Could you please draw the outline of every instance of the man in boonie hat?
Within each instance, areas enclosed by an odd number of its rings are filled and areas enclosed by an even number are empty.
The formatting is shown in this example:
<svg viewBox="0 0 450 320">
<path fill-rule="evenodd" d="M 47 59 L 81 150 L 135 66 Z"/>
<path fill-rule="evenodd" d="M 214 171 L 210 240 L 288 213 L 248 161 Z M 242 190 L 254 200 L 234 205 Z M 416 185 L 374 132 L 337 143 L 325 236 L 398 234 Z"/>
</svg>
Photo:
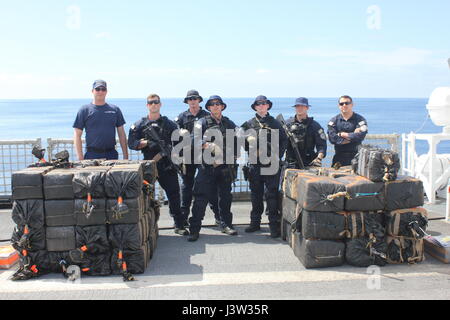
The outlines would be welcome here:
<svg viewBox="0 0 450 320">
<path fill-rule="evenodd" d="M 188 241 L 198 241 L 201 224 L 204 217 L 206 208 L 208 202 L 213 203 L 217 198 L 219 208 L 221 232 L 230 235 L 236 235 L 237 231 L 233 228 L 232 221 L 231 205 L 232 201 L 232 184 L 236 177 L 236 168 L 235 163 L 237 156 L 237 147 L 232 150 L 234 163 L 226 163 L 228 148 L 226 148 L 228 139 L 227 130 L 235 130 L 236 126 L 233 121 L 221 114 L 228 107 L 223 101 L 221 97 L 217 95 L 213 95 L 206 101 L 206 107 L 211 114 L 201 119 L 196 123 L 194 132 L 195 140 L 202 142 L 202 149 L 208 149 L 214 156 L 214 164 L 206 163 L 205 158 L 199 167 L 199 171 L 195 179 L 193 194 L 194 194 L 194 201 L 192 207 L 192 216 L 189 220 L 190 235 Z M 207 130 L 217 130 L 221 132 L 222 143 L 216 143 L 216 137 L 211 137 L 211 141 L 205 141 Z M 232 139 L 236 138 L 233 134 Z"/>
<path fill-rule="evenodd" d="M 187 92 L 183 102 L 189 106 L 188 110 L 184 111 L 175 118 L 175 121 L 180 129 L 180 136 L 187 132 L 192 135 L 195 123 L 210 114 L 199 105 L 204 100 L 196 89 L 192 89 Z M 194 178 L 197 171 L 197 165 L 194 164 L 194 151 L 192 147 L 191 152 L 191 158 L 189 163 L 184 163 L 183 168 L 184 174 L 182 175 L 181 194 L 181 210 L 184 217 L 186 227 L 188 224 L 188 218 L 190 213 L 190 209 L 192 201 L 192 195 L 194 183 Z M 214 214 L 217 225 L 220 225 L 220 219 L 217 201 L 212 202 L 214 203 L 210 203 L 210 207 Z"/>
<path fill-rule="evenodd" d="M 294 117 L 289 118 L 286 123 L 290 131 L 293 135 L 302 160 L 305 166 L 322 166 L 322 159 L 326 156 L 327 142 L 326 134 L 320 124 L 313 119 L 313 117 L 308 117 L 308 111 L 311 106 L 306 97 L 300 97 L 295 100 L 294 108 L 296 113 Z M 293 146 L 289 142 L 286 154 L 286 160 L 289 168 L 300 168 L 300 166 L 297 162 Z"/>
<path fill-rule="evenodd" d="M 250 215 L 250 226 L 244 232 L 254 232 L 260 230 L 261 218 L 264 208 L 264 204 L 263 200 L 265 196 L 267 207 L 267 211 L 269 220 L 270 236 L 274 238 L 280 237 L 280 217 L 278 207 L 279 202 L 278 195 L 280 175 L 281 172 L 279 166 L 280 161 L 286 149 L 287 143 L 287 137 L 280 123 L 267 112 L 272 108 L 273 103 L 265 95 L 258 95 L 250 107 L 256 111 L 255 117 L 244 123 L 241 127 L 242 132 L 253 128 L 257 133 L 259 138 L 260 130 L 269 130 L 267 136 L 267 146 L 262 146 L 258 142 L 257 159 L 257 163 L 250 163 L 248 169 L 248 177 L 251 194 L 252 209 Z M 261 164 L 260 155 L 263 150 L 271 150 L 271 129 L 278 130 L 279 136 L 278 144 L 279 148 L 278 163 Z M 278 168 L 276 174 L 270 175 L 262 175 L 261 168 L 274 166 L 275 164 Z M 246 137 L 247 142 L 244 149 L 249 153 L 251 141 L 257 138 L 253 136 Z"/>
</svg>

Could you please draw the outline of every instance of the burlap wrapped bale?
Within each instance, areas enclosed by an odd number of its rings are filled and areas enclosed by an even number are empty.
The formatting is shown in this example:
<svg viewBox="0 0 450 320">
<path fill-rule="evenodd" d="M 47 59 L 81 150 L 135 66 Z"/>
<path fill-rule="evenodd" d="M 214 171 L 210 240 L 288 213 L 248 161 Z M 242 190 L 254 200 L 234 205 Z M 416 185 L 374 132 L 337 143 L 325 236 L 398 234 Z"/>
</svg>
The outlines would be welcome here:
<svg viewBox="0 0 450 320">
<path fill-rule="evenodd" d="M 11 177 L 12 197 L 13 200 L 40 199 L 44 199 L 43 186 L 43 176 L 54 168 L 50 167 L 37 167 L 35 168 L 28 168 L 18 171 L 13 172 Z"/>
<path fill-rule="evenodd" d="M 400 237 L 386 236 L 387 250 L 387 259 L 388 263 L 393 264 L 409 263 L 412 264 L 416 263 L 421 262 L 425 259 L 424 252 L 424 248 L 423 239 L 417 239 L 399 236 Z"/>
<path fill-rule="evenodd" d="M 320 176 L 302 175 L 297 177 L 297 201 L 301 206 L 304 209 L 312 211 L 328 212 L 344 211 L 344 199 L 347 195 L 344 184 L 330 177 Z"/>
<path fill-rule="evenodd" d="M 400 166 L 400 160 L 397 152 L 379 148 L 368 145 L 363 145 L 360 149 L 358 153 L 352 161 L 352 167 L 355 173 L 365 177 L 375 182 L 384 182 L 396 180 Z"/>
<path fill-rule="evenodd" d="M 76 223 L 76 218 L 74 210 L 74 200 L 44 200 L 45 213 L 45 217 L 46 225 L 51 227 L 56 226 L 74 226 Z"/>
<path fill-rule="evenodd" d="M 354 211 L 352 212 L 346 212 L 347 222 L 347 238 L 357 238 L 374 236 L 378 239 L 383 239 L 385 235 L 385 216 L 383 211 Z"/>
<path fill-rule="evenodd" d="M 403 209 L 391 211 L 386 212 L 386 217 L 387 233 L 391 236 L 403 236 L 416 239 L 422 239 L 426 234 L 426 230 L 428 223 L 428 217 L 427 210 L 423 208 L 413 208 L 409 209 Z"/>
<path fill-rule="evenodd" d="M 385 184 L 385 197 L 386 203 L 385 210 L 391 211 L 399 209 L 412 208 L 423 206 L 424 202 L 424 193 L 423 184 L 421 180 L 414 178 L 406 176 L 399 176 L 397 180 L 393 181 L 390 181 Z"/>
<path fill-rule="evenodd" d="M 354 175 L 348 175 L 337 178 L 337 180 L 345 185 L 348 196 L 345 200 L 344 206 L 346 211 L 366 211 L 383 210 L 385 206 L 384 187 L 384 183 L 380 182 L 373 182 L 365 177 Z"/>
<path fill-rule="evenodd" d="M 282 189 L 284 196 L 297 201 L 298 193 L 298 185 L 297 187 L 298 182 L 297 182 L 300 176 L 316 176 L 315 174 L 306 170 L 292 169 L 287 169 L 284 173 Z"/>
</svg>

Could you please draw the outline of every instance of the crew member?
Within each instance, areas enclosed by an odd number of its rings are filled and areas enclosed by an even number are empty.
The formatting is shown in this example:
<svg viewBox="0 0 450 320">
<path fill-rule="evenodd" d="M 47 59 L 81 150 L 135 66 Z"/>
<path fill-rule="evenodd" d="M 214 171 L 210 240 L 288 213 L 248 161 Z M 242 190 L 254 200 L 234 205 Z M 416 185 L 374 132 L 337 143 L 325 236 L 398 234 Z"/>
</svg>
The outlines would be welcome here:
<svg viewBox="0 0 450 320">
<path fill-rule="evenodd" d="M 340 114 L 332 118 L 328 124 L 328 136 L 330 143 L 335 144 L 335 154 L 333 158 L 332 165 L 344 166 L 351 165 L 351 161 L 357 153 L 362 142 L 368 132 L 368 127 L 366 119 L 353 111 L 353 100 L 349 95 L 340 96 L 339 103 Z"/>
<path fill-rule="evenodd" d="M 184 220 L 180 208 L 180 191 L 177 172 L 170 158 L 172 146 L 171 138 L 173 131 L 178 129 L 176 123 L 161 115 L 160 111 L 162 104 L 160 98 L 157 94 L 150 94 L 147 99 L 148 116 L 144 117 L 133 124 L 129 130 L 128 143 L 129 148 L 133 150 L 141 150 L 145 160 L 153 160 L 157 161 L 158 181 L 160 185 L 166 193 L 169 204 L 169 211 L 174 221 L 174 233 L 181 235 L 188 235 L 189 233 L 184 226 Z M 162 155 L 162 148 L 168 148 L 170 152 L 167 156 Z M 153 130 L 154 137 L 149 134 Z"/>
<path fill-rule="evenodd" d="M 308 113 L 310 106 L 307 98 L 301 97 L 296 99 L 294 107 L 296 112 L 295 116 L 287 120 L 286 124 L 295 139 L 296 146 L 300 154 L 304 166 L 322 166 L 322 161 L 326 157 L 327 139 L 325 132 L 318 122 L 313 119 L 313 117 L 309 117 Z M 288 168 L 301 168 L 295 154 L 294 148 L 289 142 L 288 144 L 286 155 L 286 160 Z"/>
<path fill-rule="evenodd" d="M 232 221 L 231 205 L 232 201 L 232 184 L 236 176 L 236 172 L 235 161 L 237 157 L 236 144 L 233 140 L 233 163 L 226 163 L 228 148 L 226 148 L 228 139 L 227 130 L 235 130 L 236 126 L 233 121 L 222 115 L 223 110 L 227 107 L 220 96 L 214 95 L 207 100 L 206 107 L 211 114 L 201 119 L 196 125 L 201 132 L 201 136 L 194 135 L 194 145 L 197 141 L 201 141 L 202 149 L 208 149 L 209 152 L 214 155 L 214 163 L 207 163 L 203 157 L 203 164 L 199 167 L 199 171 L 195 179 L 193 191 L 194 200 L 192 208 L 192 216 L 189 220 L 190 235 L 188 241 L 194 241 L 198 240 L 201 227 L 201 223 L 204 217 L 206 207 L 208 202 L 212 203 L 218 198 L 219 214 L 223 233 L 230 235 L 236 235 L 237 231 L 233 228 Z M 216 132 L 221 132 L 222 146 L 215 139 L 209 142 L 205 142 L 204 135 L 209 130 L 210 134 L 214 128 Z M 233 133 L 233 139 L 237 139 Z"/>
<path fill-rule="evenodd" d="M 116 140 L 115 132 L 117 132 L 123 155 L 123 159 L 128 159 L 128 153 L 126 135 L 124 129 L 125 120 L 120 109 L 115 105 L 106 103 L 107 87 L 107 83 L 103 80 L 96 80 L 93 84 L 93 102 L 89 104 L 82 106 L 79 110 L 73 125 L 74 131 L 74 144 L 77 156 L 79 160 L 88 159 L 99 159 L 104 158 L 109 159 L 118 159 L 118 154 L 115 148 Z M 84 129 L 86 129 L 86 152 L 83 156 L 82 147 L 82 134 Z"/>
<path fill-rule="evenodd" d="M 203 99 L 197 90 L 189 90 L 184 99 L 184 103 L 189 105 L 189 109 L 178 116 L 175 120 L 180 129 L 188 131 L 192 136 L 195 123 L 209 114 L 210 113 L 203 109 L 200 105 Z M 191 152 L 191 156 L 190 163 L 183 164 L 183 171 L 181 189 L 181 209 L 186 225 L 189 216 L 191 203 L 192 203 L 192 195 L 194 183 L 194 178 L 197 170 L 197 166 L 194 162 L 194 151 L 192 147 Z M 217 226 L 221 225 L 217 200 L 216 198 L 213 203 L 210 203 L 210 207 L 214 214 Z"/>
<path fill-rule="evenodd" d="M 280 237 L 280 216 L 278 208 L 278 197 L 280 174 L 281 170 L 280 165 L 280 160 L 285 152 L 287 145 L 287 137 L 280 123 L 267 112 L 272 108 L 272 103 L 266 96 L 260 95 L 255 100 L 251 107 L 256 113 L 255 117 L 246 122 L 241 126 L 241 130 L 255 129 L 259 138 L 262 130 L 268 130 L 267 146 L 261 145 L 261 139 L 258 140 L 257 163 L 249 164 L 249 173 L 248 177 L 251 194 L 252 209 L 250 215 L 250 225 L 244 232 L 254 232 L 260 230 L 261 217 L 264 210 L 263 196 L 265 197 L 267 205 L 267 211 L 269 220 L 270 236 L 274 238 Z M 262 164 L 260 160 L 260 155 L 263 149 L 267 150 L 271 153 L 271 134 L 272 129 L 278 130 L 279 140 L 273 143 L 278 143 L 279 154 L 276 157 L 276 164 L 277 170 L 275 174 L 269 175 L 263 175 L 261 170 L 265 167 L 269 167 L 273 165 L 272 161 L 268 164 Z M 250 145 L 249 139 L 255 139 L 249 136 L 245 148 L 248 153 Z"/>
</svg>

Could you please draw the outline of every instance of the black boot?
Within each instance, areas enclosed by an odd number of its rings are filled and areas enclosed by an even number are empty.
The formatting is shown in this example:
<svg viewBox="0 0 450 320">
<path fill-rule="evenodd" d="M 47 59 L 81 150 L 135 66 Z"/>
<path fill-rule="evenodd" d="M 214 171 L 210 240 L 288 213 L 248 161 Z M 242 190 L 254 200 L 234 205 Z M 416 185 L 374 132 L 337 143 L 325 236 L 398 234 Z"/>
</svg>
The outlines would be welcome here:
<svg viewBox="0 0 450 320">
<path fill-rule="evenodd" d="M 279 227 L 270 227 L 270 237 L 273 238 L 277 238 L 281 236 L 281 232 Z"/>
<path fill-rule="evenodd" d="M 250 224 L 250 226 L 245 229 L 246 234 L 247 233 L 251 233 L 257 231 L 261 230 L 260 229 L 260 225 L 258 224 L 259 225 L 254 224 Z"/>
<path fill-rule="evenodd" d="M 191 232 L 188 238 L 189 243 L 190 242 L 194 242 L 197 241 L 199 237 L 199 233 L 195 233 Z"/>
</svg>

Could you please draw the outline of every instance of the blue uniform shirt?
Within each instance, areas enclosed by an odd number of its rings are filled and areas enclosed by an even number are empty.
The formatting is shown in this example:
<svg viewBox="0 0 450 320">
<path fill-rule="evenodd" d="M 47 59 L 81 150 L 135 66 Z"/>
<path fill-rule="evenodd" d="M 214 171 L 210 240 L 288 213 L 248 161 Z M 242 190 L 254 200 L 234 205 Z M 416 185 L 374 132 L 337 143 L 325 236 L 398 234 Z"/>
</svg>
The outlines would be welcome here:
<svg viewBox="0 0 450 320">
<path fill-rule="evenodd" d="M 83 106 L 79 110 L 73 125 L 73 128 L 77 128 L 81 130 L 86 129 L 86 146 L 89 147 L 103 149 L 114 149 L 116 142 L 116 135 L 115 137 L 116 128 L 124 125 L 125 121 L 121 111 L 116 105 L 106 104 L 102 106 L 98 106 L 91 103 Z"/>
<path fill-rule="evenodd" d="M 338 115 L 332 118 L 328 124 L 328 136 L 330 143 L 334 144 L 336 153 L 340 153 L 341 152 L 345 153 L 347 152 L 352 153 L 357 152 L 357 147 L 361 144 L 365 137 L 368 132 L 368 127 L 367 122 L 364 117 L 356 113 L 353 113 L 352 117 L 347 120 L 344 119 L 341 114 Z M 349 137 L 351 142 L 347 144 L 342 143 L 347 140 L 337 135 L 341 132 L 345 132 L 349 133 Z M 358 128 L 360 128 L 361 132 L 355 133 L 353 132 Z"/>
<path fill-rule="evenodd" d="M 192 133 L 196 121 L 197 121 L 206 116 L 210 114 L 210 113 L 200 107 L 200 108 L 199 112 L 195 116 L 188 110 L 180 114 L 175 120 L 180 129 L 185 129 Z"/>
</svg>

